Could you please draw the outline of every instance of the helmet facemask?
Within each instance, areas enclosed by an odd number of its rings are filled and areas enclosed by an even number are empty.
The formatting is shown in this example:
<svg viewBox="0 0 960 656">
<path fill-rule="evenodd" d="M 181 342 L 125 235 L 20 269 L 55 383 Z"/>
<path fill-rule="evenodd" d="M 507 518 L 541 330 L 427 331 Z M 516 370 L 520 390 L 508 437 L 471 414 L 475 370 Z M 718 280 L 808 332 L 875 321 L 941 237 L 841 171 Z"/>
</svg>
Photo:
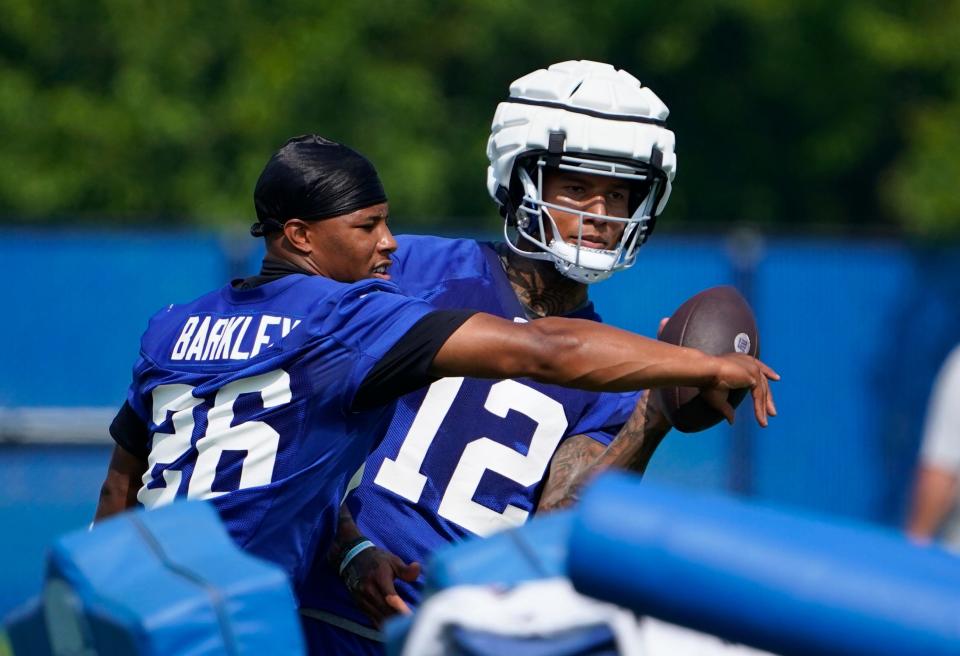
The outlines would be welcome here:
<svg viewBox="0 0 960 656">
<path fill-rule="evenodd" d="M 628 268 L 635 263 L 638 250 L 652 231 L 655 222 L 657 209 L 666 187 L 667 178 L 663 171 L 642 161 L 595 157 L 581 154 L 538 152 L 517 160 L 514 169 L 511 194 L 516 200 L 504 229 L 507 243 L 514 252 L 529 258 L 553 261 L 559 272 L 568 278 L 587 284 L 604 280 L 616 271 Z M 544 201 L 544 172 L 548 169 L 627 180 L 631 190 L 628 205 L 629 216 L 617 217 Z M 582 244 L 585 220 L 622 224 L 623 228 L 614 247 L 608 250 L 589 247 Z M 577 237 L 572 241 L 565 241 L 551 210 L 574 215 L 578 218 Z M 522 249 L 522 239 L 536 247 L 533 251 Z M 510 234 L 511 226 L 515 234 Z"/>
</svg>

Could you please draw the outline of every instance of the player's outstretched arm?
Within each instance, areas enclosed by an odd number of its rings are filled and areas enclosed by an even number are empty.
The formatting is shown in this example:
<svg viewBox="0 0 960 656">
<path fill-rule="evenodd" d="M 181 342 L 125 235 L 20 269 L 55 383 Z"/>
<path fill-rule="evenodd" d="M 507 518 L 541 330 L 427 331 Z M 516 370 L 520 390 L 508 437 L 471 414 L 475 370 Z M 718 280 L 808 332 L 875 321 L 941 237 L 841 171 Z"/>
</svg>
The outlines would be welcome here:
<svg viewBox="0 0 960 656">
<path fill-rule="evenodd" d="M 469 319 L 447 339 L 434 358 L 430 373 L 440 376 L 468 376 L 488 378 L 529 377 L 542 382 L 595 391 L 625 391 L 675 385 L 693 386 L 705 390 L 704 398 L 733 422 L 733 410 L 726 402 L 726 393 L 732 389 L 749 388 L 753 394 L 755 415 L 761 425 L 766 425 L 768 414 L 776 414 L 768 380 L 779 380 L 779 375 L 759 360 L 742 354 L 711 356 L 694 349 L 676 346 L 637 335 L 592 321 L 549 317 L 521 324 L 480 312 Z"/>
<path fill-rule="evenodd" d="M 142 478 L 147 466 L 146 461 L 115 444 L 105 481 L 102 485 L 94 520 L 95 522 L 133 507 L 137 505 L 137 493 L 142 483 Z"/>
</svg>

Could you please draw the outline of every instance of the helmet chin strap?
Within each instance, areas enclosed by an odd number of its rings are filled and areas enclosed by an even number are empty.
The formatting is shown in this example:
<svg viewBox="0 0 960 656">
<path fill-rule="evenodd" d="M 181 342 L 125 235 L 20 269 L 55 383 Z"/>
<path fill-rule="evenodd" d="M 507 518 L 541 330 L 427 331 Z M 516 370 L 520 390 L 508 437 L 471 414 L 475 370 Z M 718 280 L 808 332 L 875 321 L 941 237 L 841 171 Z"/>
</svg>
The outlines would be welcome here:
<svg viewBox="0 0 960 656">
<path fill-rule="evenodd" d="M 616 252 L 587 248 L 582 246 L 578 247 L 562 240 L 551 240 L 550 244 L 552 251 L 558 255 L 552 258 L 558 271 L 565 276 L 578 282 L 589 284 L 605 280 L 611 276 L 614 270 L 612 266 L 607 267 L 616 259 Z M 576 264 L 569 262 L 571 255 L 577 260 Z"/>
</svg>

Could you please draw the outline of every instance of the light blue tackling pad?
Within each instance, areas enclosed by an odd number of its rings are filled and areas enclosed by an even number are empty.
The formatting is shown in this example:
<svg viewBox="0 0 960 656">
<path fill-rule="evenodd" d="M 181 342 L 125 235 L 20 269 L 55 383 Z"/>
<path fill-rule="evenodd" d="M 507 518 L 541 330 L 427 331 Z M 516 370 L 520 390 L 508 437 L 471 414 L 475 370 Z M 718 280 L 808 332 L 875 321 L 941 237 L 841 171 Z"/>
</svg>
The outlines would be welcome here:
<svg viewBox="0 0 960 656">
<path fill-rule="evenodd" d="M 196 655 L 303 654 L 303 644 L 293 595 L 285 574 L 277 567 L 243 553 L 227 535 L 214 509 L 205 502 L 179 502 L 150 512 L 134 511 L 100 523 L 91 531 L 77 531 L 57 540 L 49 555 L 43 594 L 10 616 L 6 627 L 15 655 L 102 653 L 120 656 L 168 656 L 175 653 Z"/>
</svg>

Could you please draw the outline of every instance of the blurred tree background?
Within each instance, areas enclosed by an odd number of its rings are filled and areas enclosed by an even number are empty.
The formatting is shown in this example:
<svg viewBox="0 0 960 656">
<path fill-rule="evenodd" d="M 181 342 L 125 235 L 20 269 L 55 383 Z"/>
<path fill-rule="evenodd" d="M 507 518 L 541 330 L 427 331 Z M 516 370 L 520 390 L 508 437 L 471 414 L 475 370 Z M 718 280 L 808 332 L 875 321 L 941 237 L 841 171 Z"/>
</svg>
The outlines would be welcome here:
<svg viewBox="0 0 960 656">
<path fill-rule="evenodd" d="M 960 0 L 676 0 L 668 4 L 633 0 L 528 2 L 516 0 L 354 0 L 348 3 L 307 0 L 164 0 L 0 0 L 0 220 L 40 225 L 81 222 L 129 225 L 155 221 L 181 225 L 246 226 L 252 219 L 252 187 L 267 157 L 291 135 L 317 131 L 367 153 L 381 171 L 398 220 L 492 230 L 495 212 L 484 188 L 486 134 L 494 111 L 513 78 L 556 61 L 584 58 L 610 62 L 635 74 L 671 106 L 670 127 L 677 133 L 679 174 L 664 227 L 748 222 L 767 228 L 886 227 L 929 238 L 960 232 Z"/>
</svg>

